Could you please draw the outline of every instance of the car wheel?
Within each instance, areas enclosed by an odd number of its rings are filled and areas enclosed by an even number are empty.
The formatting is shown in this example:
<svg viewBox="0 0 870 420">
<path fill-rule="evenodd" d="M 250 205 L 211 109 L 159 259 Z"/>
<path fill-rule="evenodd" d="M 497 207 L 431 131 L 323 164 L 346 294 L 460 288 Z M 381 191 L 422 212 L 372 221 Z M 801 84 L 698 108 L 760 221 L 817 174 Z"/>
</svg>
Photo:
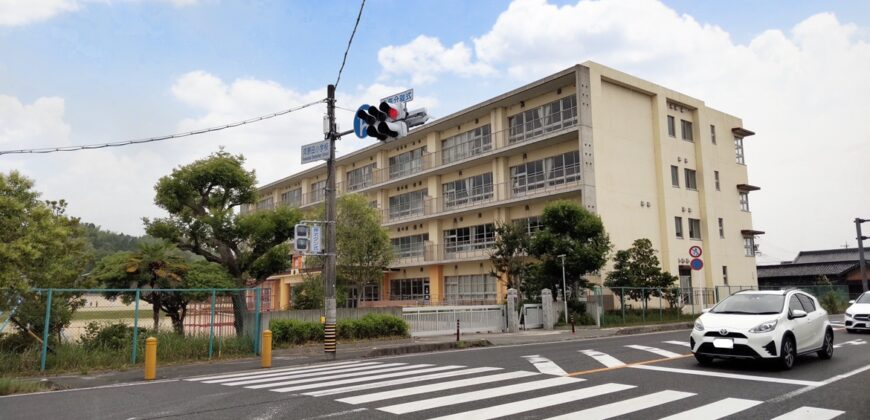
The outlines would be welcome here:
<svg viewBox="0 0 870 420">
<path fill-rule="evenodd" d="M 795 346 L 795 342 L 793 338 L 788 336 L 783 339 L 781 347 L 781 356 L 780 354 L 779 364 L 782 369 L 787 370 L 791 369 L 794 365 L 797 355 Z"/>
<path fill-rule="evenodd" d="M 826 360 L 831 358 L 833 354 L 834 350 L 833 341 L 833 331 L 829 329 L 826 331 L 822 348 L 817 352 L 819 358 Z"/>
<path fill-rule="evenodd" d="M 713 363 L 713 357 L 708 356 L 695 353 L 694 356 L 700 365 L 709 365 Z"/>
</svg>

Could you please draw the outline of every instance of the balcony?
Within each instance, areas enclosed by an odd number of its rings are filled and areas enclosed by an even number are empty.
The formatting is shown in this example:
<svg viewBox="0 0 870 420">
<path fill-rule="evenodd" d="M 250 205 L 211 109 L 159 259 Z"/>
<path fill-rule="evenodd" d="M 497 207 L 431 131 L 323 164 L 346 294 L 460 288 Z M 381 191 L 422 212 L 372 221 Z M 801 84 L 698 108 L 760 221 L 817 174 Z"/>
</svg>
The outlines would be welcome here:
<svg viewBox="0 0 870 420">
<path fill-rule="evenodd" d="M 531 174 L 513 183 L 503 183 L 486 185 L 468 190 L 457 192 L 441 197 L 428 197 L 415 206 L 392 212 L 388 209 L 381 209 L 382 221 L 385 226 L 412 221 L 419 221 L 425 219 L 430 219 L 471 210 L 480 210 L 486 208 L 505 205 L 544 196 L 550 196 L 564 194 L 579 191 L 582 185 L 580 177 L 580 164 L 567 166 L 562 169 L 556 178 L 547 178 L 541 174 Z"/>
<path fill-rule="evenodd" d="M 394 268 L 463 261 L 473 261 L 488 260 L 493 249 L 495 243 L 459 243 L 443 244 L 428 243 L 410 249 L 402 250 L 404 252 L 394 254 L 396 259 L 390 266 Z"/>
</svg>

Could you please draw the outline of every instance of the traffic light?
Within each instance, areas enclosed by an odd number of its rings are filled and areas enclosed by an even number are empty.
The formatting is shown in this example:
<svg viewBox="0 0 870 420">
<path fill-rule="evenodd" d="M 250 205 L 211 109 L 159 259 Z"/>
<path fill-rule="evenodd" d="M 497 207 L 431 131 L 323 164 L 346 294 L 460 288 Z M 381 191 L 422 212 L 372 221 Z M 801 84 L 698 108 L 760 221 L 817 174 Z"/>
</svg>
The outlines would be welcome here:
<svg viewBox="0 0 870 420">
<path fill-rule="evenodd" d="M 363 131 L 369 136 L 374 137 L 382 141 L 399 138 L 406 136 L 408 132 L 408 125 L 404 120 L 407 115 L 402 105 L 390 104 L 386 102 L 381 102 L 378 107 L 373 106 L 361 107 L 357 112 L 356 117 L 365 125 Z"/>
<path fill-rule="evenodd" d="M 306 224 L 296 224 L 294 227 L 294 250 L 301 252 L 308 252 L 310 247 L 309 228 Z"/>
</svg>

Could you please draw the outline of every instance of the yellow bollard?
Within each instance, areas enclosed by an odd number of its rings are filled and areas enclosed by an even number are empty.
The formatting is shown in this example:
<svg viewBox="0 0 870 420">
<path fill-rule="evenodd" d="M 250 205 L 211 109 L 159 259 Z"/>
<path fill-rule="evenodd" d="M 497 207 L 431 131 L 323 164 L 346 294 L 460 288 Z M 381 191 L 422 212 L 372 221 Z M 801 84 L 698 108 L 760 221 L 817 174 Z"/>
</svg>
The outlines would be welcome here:
<svg viewBox="0 0 870 420">
<path fill-rule="evenodd" d="M 270 368 L 272 364 L 272 332 L 269 330 L 265 330 L 262 334 L 261 368 Z"/>
<path fill-rule="evenodd" d="M 158 340 L 154 337 L 146 338 L 144 380 L 154 380 L 156 377 L 157 349 Z"/>
</svg>

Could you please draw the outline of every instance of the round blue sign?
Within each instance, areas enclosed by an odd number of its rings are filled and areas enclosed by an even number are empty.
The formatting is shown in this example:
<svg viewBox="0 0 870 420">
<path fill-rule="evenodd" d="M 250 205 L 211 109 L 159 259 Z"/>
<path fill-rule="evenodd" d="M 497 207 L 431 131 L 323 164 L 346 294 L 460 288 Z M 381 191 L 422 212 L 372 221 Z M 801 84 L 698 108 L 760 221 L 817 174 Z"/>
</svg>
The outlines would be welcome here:
<svg viewBox="0 0 870 420">
<path fill-rule="evenodd" d="M 693 258 L 691 261 L 690 265 L 693 270 L 701 270 L 703 267 L 703 261 L 699 258 Z"/>
<path fill-rule="evenodd" d="M 363 139 L 367 137 L 366 129 L 368 125 L 358 117 L 357 118 L 356 113 L 353 121 L 354 127 L 354 132 L 358 138 Z M 362 104 L 359 108 L 357 112 L 361 111 L 365 112 L 371 106 L 367 104 Z"/>
</svg>

